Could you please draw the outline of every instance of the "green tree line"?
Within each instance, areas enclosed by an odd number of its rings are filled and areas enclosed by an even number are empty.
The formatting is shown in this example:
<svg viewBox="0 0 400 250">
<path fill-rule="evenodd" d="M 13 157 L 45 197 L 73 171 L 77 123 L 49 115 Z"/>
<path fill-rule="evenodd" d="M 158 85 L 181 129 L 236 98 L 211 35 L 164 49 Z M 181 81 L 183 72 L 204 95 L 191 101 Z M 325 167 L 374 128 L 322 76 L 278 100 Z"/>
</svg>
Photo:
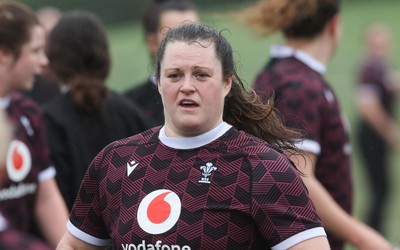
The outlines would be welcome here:
<svg viewBox="0 0 400 250">
<path fill-rule="evenodd" d="M 141 19 L 143 11 L 150 0 L 19 0 L 35 11 L 46 6 L 52 6 L 64 11 L 79 9 L 90 10 L 99 16 L 105 24 L 114 24 L 138 21 Z M 238 4 L 244 4 L 253 2 L 256 0 L 193 0 L 201 10 L 206 10 L 218 8 L 232 8 L 237 7 Z"/>
<path fill-rule="evenodd" d="M 46 6 L 52 6 L 64 11 L 76 9 L 83 9 L 92 11 L 100 17 L 106 25 L 115 24 L 139 21 L 146 6 L 151 0 L 19 0 L 27 5 L 35 11 Z M 258 0 L 191 0 L 199 6 L 200 10 L 227 10 L 237 8 L 238 6 L 256 2 Z M 366 3 L 379 1 L 383 4 L 399 0 L 342 0 L 342 2 L 357 2 L 355 1 Z"/>
</svg>

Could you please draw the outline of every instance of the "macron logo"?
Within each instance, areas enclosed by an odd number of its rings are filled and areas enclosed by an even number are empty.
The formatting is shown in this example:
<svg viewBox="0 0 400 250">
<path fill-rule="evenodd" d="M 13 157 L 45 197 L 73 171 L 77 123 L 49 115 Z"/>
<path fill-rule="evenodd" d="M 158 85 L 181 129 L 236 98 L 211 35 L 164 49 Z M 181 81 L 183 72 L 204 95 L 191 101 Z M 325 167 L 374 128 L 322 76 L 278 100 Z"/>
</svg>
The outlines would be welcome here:
<svg viewBox="0 0 400 250">
<path fill-rule="evenodd" d="M 129 177 L 132 172 L 139 164 L 139 163 L 135 161 L 130 161 L 132 162 L 127 162 L 127 176 Z"/>
</svg>

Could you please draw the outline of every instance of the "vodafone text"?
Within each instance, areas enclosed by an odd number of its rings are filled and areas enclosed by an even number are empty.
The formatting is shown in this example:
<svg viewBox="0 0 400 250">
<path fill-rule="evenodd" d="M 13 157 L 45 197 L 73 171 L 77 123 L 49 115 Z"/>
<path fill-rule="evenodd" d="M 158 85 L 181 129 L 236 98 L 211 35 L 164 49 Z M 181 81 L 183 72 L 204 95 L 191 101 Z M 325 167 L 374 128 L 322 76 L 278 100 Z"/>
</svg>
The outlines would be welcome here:
<svg viewBox="0 0 400 250">
<path fill-rule="evenodd" d="M 0 201 L 15 199 L 17 199 L 23 197 L 23 196 L 35 193 L 37 188 L 37 184 L 36 183 L 32 183 L 24 184 L 26 183 L 21 183 L 17 185 L 11 185 L 10 187 L 0 190 Z"/>
<path fill-rule="evenodd" d="M 146 244 L 145 240 L 142 240 L 142 243 L 137 245 L 133 244 L 121 244 L 123 249 L 124 250 L 191 250 L 190 246 L 184 245 L 186 246 L 173 245 L 169 246 L 171 245 L 162 244 L 162 241 L 157 241 L 156 244 Z"/>
</svg>

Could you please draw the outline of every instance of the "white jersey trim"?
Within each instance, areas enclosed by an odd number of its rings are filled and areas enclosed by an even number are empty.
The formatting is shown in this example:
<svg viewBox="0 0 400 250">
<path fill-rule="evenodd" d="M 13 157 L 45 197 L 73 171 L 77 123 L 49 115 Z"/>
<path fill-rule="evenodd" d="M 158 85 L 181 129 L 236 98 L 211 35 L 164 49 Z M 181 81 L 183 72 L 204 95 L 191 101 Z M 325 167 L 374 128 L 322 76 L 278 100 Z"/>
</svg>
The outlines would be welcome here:
<svg viewBox="0 0 400 250">
<path fill-rule="evenodd" d="M 326 72 L 326 66 L 313 57 L 307 53 L 303 51 L 294 49 L 288 46 L 284 45 L 276 45 L 271 47 L 270 53 L 271 57 L 276 58 L 281 58 L 294 57 L 305 64 L 313 70 L 321 74 L 322 74 Z"/>
<path fill-rule="evenodd" d="M 7 96 L 0 98 L 0 108 L 2 109 L 6 109 L 9 105 L 11 101 L 11 99 L 10 95 L 7 95 Z"/>
<path fill-rule="evenodd" d="M 90 244 L 97 246 L 106 246 L 110 244 L 111 240 L 112 239 L 103 239 L 97 238 L 86 233 L 82 231 L 76 227 L 69 221 L 68 220 L 67 227 L 68 231 L 74 236 L 83 241 Z"/>
<path fill-rule="evenodd" d="M 179 149 L 183 150 L 197 148 L 208 144 L 213 141 L 217 139 L 227 132 L 232 126 L 224 122 L 223 122 L 210 131 L 201 135 L 193 137 L 180 138 L 172 137 L 167 137 L 164 125 L 161 129 L 159 133 L 159 139 L 163 144 L 167 146 L 175 149 Z"/>
<path fill-rule="evenodd" d="M 297 234 L 272 247 L 271 249 L 274 250 L 283 250 L 288 249 L 302 242 L 316 237 L 325 236 L 326 238 L 326 234 L 325 231 L 323 227 L 317 227 L 319 228 L 315 228 L 304 231 Z"/>
<path fill-rule="evenodd" d="M 321 148 L 320 144 L 317 141 L 306 139 L 299 142 L 295 143 L 295 146 L 304 151 L 312 153 L 316 155 L 319 155 L 321 152 Z"/>
<path fill-rule="evenodd" d="M 43 182 L 55 177 L 56 175 L 56 170 L 54 166 L 49 166 L 48 168 L 40 172 L 38 176 L 38 182 Z"/>
</svg>

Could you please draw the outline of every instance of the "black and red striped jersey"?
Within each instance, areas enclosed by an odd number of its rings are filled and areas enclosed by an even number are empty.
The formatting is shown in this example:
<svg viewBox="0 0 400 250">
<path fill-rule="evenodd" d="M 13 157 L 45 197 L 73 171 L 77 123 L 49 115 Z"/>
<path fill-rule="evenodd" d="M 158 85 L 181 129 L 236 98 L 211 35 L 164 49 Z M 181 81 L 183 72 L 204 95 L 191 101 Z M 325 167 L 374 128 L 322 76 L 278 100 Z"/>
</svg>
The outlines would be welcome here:
<svg viewBox="0 0 400 250">
<path fill-rule="evenodd" d="M 155 128 L 129 138 L 117 141 L 104 148 L 94 159 L 89 167 L 72 210 L 68 224 L 68 230 L 77 237 L 91 244 L 98 245 L 111 244 L 114 249 L 174 249 L 253 249 L 262 248 L 285 249 L 307 239 L 325 234 L 306 189 L 297 171 L 284 154 L 275 150 L 262 140 L 235 129 L 223 122 L 220 126 L 205 134 L 191 138 L 166 138 L 164 129 Z"/>
<path fill-rule="evenodd" d="M 41 113 L 37 105 L 31 100 L 24 97 L 20 94 L 15 92 L 0 100 L 0 108 L 5 109 L 7 115 L 14 129 L 14 136 L 8 148 L 6 162 L 6 179 L 2 181 L 0 188 L 0 210 L 11 226 L 15 229 L 25 232 L 29 232 L 34 229 L 35 221 L 34 209 L 39 185 L 40 182 L 45 181 L 55 176 L 55 169 L 51 164 L 49 158 L 49 152 L 45 142 L 44 130 Z"/>
<path fill-rule="evenodd" d="M 346 211 L 351 213 L 353 198 L 352 178 L 351 174 L 350 161 L 351 148 L 349 140 L 350 129 L 340 110 L 340 106 L 333 90 L 325 80 L 322 74 L 326 67 L 307 54 L 301 51 L 297 51 L 285 46 L 272 47 L 271 54 L 271 59 L 266 66 L 258 75 L 253 86 L 256 92 L 267 97 L 274 93 L 275 105 L 280 112 L 286 124 L 303 132 L 305 136 L 298 145 L 298 147 L 317 156 L 317 160 L 315 168 L 315 174 L 317 178 L 341 207 Z"/>
</svg>

